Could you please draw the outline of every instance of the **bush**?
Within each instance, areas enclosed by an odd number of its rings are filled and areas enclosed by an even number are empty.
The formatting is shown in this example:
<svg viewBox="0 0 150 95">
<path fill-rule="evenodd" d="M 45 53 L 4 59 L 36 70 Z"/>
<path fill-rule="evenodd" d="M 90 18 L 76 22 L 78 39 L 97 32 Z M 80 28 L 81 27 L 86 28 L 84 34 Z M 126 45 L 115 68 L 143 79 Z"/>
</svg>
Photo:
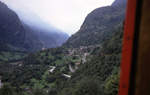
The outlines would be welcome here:
<svg viewBox="0 0 150 95">
<path fill-rule="evenodd" d="M 117 95 L 118 93 L 119 77 L 121 75 L 117 74 L 112 74 L 111 76 L 107 78 L 104 88 L 105 88 L 105 93 L 108 95 Z M 118 69 L 118 71 L 119 71 L 119 70 Z"/>
<path fill-rule="evenodd" d="M 0 90 L 0 95 L 16 95 L 14 91 L 14 87 L 13 89 L 9 84 L 7 84 L 3 85 L 3 86 Z"/>
<path fill-rule="evenodd" d="M 33 91 L 33 95 L 47 95 L 46 92 L 40 89 L 36 89 Z"/>
<path fill-rule="evenodd" d="M 101 92 L 102 88 L 100 86 L 100 82 L 99 81 L 95 79 L 91 79 L 90 77 L 82 79 L 80 82 L 78 82 L 75 88 L 75 90 L 73 94 L 74 95 L 102 95 L 102 90 Z"/>
</svg>

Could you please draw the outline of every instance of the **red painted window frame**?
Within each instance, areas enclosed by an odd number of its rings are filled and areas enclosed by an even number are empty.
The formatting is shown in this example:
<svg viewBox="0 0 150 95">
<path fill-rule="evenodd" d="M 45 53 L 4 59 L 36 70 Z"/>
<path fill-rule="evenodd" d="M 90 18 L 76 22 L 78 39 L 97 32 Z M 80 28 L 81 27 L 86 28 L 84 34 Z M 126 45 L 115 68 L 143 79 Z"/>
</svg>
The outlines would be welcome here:
<svg viewBox="0 0 150 95">
<path fill-rule="evenodd" d="M 121 70 L 120 75 L 121 73 L 120 80 L 119 91 L 119 95 L 129 95 L 130 82 L 131 68 L 132 64 L 133 50 L 134 35 L 135 33 L 135 26 L 136 14 L 137 0 L 128 0 L 126 14 L 124 33 L 123 44 L 122 55 L 121 66 Z"/>
</svg>

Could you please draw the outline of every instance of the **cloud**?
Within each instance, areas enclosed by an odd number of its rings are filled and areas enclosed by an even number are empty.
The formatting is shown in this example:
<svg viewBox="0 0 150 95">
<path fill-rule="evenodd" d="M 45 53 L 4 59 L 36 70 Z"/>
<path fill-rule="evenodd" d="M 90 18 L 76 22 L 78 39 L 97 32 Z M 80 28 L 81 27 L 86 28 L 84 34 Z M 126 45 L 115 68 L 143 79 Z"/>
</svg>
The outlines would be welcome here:
<svg viewBox="0 0 150 95">
<path fill-rule="evenodd" d="M 69 34 L 72 34 L 78 31 L 88 13 L 89 13 L 96 8 L 103 6 L 110 5 L 115 0 L 0 0 L 2 1 L 9 5 L 9 7 L 15 10 L 21 17 L 21 18 L 25 18 L 25 16 L 27 20 L 28 18 L 32 19 L 34 22 L 34 16 L 30 15 L 33 13 L 37 15 L 44 21 L 60 29 Z"/>
</svg>

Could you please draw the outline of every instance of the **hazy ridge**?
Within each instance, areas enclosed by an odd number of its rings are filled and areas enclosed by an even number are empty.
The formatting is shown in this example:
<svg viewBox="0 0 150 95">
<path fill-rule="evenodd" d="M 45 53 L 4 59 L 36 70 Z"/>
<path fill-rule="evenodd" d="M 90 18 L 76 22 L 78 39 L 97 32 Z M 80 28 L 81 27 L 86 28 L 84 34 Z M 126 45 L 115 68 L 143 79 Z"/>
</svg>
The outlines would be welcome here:
<svg viewBox="0 0 150 95">
<path fill-rule="evenodd" d="M 2 82 L 4 85 L 0 90 L 0 94 L 7 95 L 6 91 L 10 93 L 10 95 L 118 95 L 118 89 L 120 73 L 120 65 L 122 44 L 123 32 L 123 24 L 125 17 L 125 7 L 126 3 L 122 0 L 117 0 L 111 5 L 113 6 L 108 6 L 96 9 L 87 16 L 80 30 L 75 34 L 68 39 L 66 43 L 60 47 L 47 49 L 42 50 L 28 54 L 26 56 L 19 60 L 11 62 L 2 62 L 0 59 L 0 76 L 2 76 Z M 31 26 L 31 31 L 36 29 Z M 43 41 L 46 36 L 42 36 Z M 31 38 L 29 42 L 34 41 Z M 38 41 L 41 43 L 42 40 Z M 29 28 L 26 24 L 25 26 Z M 31 37 L 33 34 L 30 34 Z"/>
</svg>

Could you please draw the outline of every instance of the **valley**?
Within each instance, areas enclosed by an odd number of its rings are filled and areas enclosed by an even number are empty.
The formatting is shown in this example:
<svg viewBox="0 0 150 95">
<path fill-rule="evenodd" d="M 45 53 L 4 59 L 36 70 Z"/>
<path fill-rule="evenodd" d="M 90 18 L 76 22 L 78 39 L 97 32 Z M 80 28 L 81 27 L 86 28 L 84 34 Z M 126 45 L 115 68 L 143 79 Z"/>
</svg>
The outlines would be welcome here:
<svg viewBox="0 0 150 95">
<path fill-rule="evenodd" d="M 8 38 L 0 38 L 0 88 L 0 95 L 117 95 L 118 91 L 119 80 L 120 74 L 120 65 L 122 45 L 123 31 L 123 24 L 125 17 L 125 10 L 126 0 L 116 0 L 112 5 L 96 9 L 89 14 L 86 18 L 83 24 L 78 32 L 73 35 L 69 38 L 65 33 L 52 32 L 50 33 L 42 29 L 37 29 L 35 26 L 34 28 L 24 24 L 19 24 L 23 29 L 20 33 L 16 30 L 10 32 L 9 29 L 7 31 L 1 27 L 6 25 L 4 23 L 0 23 L 0 32 Z M 8 9 L 4 4 L 1 4 L 5 7 L 1 7 Z M 7 37 L 8 33 L 11 38 Z M 18 17 L 19 23 L 21 22 Z M 3 34 L 4 30 L 6 32 Z M 1 88 L 1 83 L 3 84 Z"/>
</svg>

